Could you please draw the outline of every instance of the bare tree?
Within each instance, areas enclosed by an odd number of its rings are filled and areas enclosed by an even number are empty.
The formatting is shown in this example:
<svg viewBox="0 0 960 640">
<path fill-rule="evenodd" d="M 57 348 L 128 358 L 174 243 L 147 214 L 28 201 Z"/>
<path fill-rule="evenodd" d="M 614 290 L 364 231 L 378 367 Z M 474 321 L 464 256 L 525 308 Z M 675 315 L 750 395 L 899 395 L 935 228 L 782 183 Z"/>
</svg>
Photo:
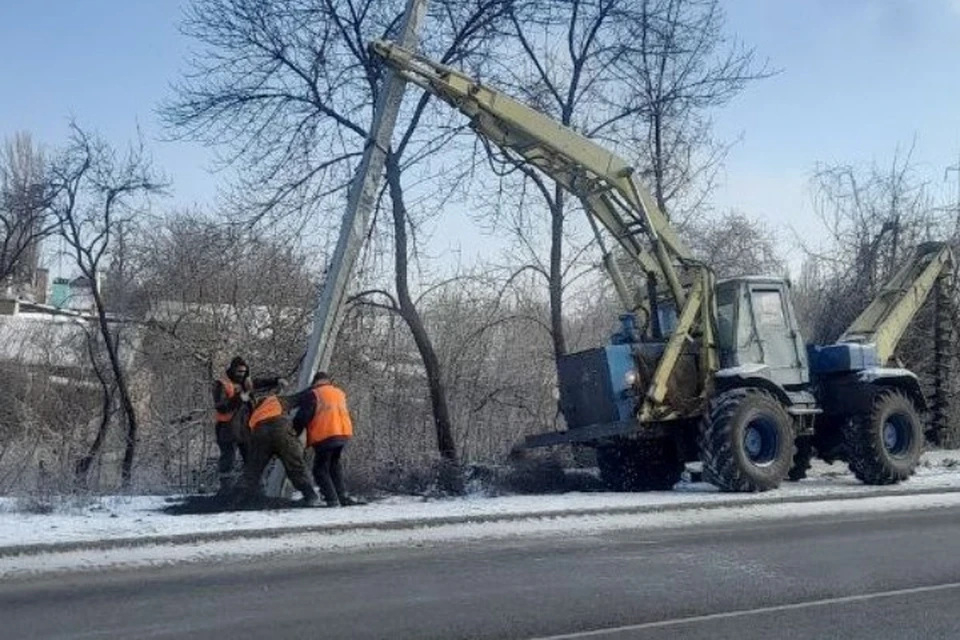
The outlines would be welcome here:
<svg viewBox="0 0 960 640">
<path fill-rule="evenodd" d="M 824 247 L 804 247 L 807 254 L 806 280 L 811 283 L 804 306 L 811 308 L 807 314 L 813 324 L 811 337 L 823 341 L 835 340 L 896 269 L 917 243 L 943 236 L 943 231 L 953 229 L 933 205 L 925 184 L 911 160 L 912 151 L 905 154 L 898 151 L 887 168 L 876 164 L 866 167 L 858 167 L 850 164 L 822 165 L 817 168 L 813 182 L 816 210 L 829 234 L 829 240 Z"/>
<path fill-rule="evenodd" d="M 53 164 L 52 179 L 57 196 L 50 206 L 59 223 L 59 232 L 65 242 L 77 268 L 90 285 L 100 333 L 126 425 L 125 434 L 125 448 L 121 470 L 122 486 L 127 489 L 130 485 L 136 449 L 138 422 L 127 374 L 121 354 L 120 330 L 110 317 L 107 303 L 100 286 L 100 279 L 111 257 L 118 231 L 125 222 L 129 223 L 143 211 L 151 196 L 162 193 L 164 186 L 155 174 L 141 147 L 132 149 L 122 156 L 101 140 L 73 124 L 69 143 Z"/>
<path fill-rule="evenodd" d="M 28 134 L 20 133 L 0 147 L 0 283 L 22 284 L 32 282 L 33 272 L 38 266 L 41 241 L 57 229 L 56 221 L 50 217 L 47 207 L 51 192 L 43 156 Z"/>
<path fill-rule="evenodd" d="M 179 342 L 181 354 L 215 370 L 241 350 L 263 367 L 287 375 L 302 352 L 317 285 L 307 266 L 307 257 L 292 240 L 257 229 L 219 223 L 198 215 L 181 213 L 153 223 L 135 239 L 131 258 L 136 264 L 148 326 Z"/>
<path fill-rule="evenodd" d="M 865 286 L 867 295 L 872 295 L 876 287 L 889 277 L 904 253 L 922 238 L 929 238 L 937 215 L 925 183 L 917 174 L 912 158 L 913 148 L 906 153 L 896 152 L 888 168 L 876 165 L 863 169 L 847 164 L 819 166 L 814 177 L 817 211 L 835 243 L 849 249 L 834 256 L 829 262 L 843 269 L 853 269 L 859 284 Z"/>
<path fill-rule="evenodd" d="M 776 237 L 763 223 L 736 212 L 731 212 L 716 220 L 701 220 L 689 226 L 687 235 L 692 249 L 705 264 L 709 265 L 718 277 L 728 277 L 748 275 L 779 275 L 785 272 L 785 265 L 778 255 Z"/>
<path fill-rule="evenodd" d="M 295 213 L 304 222 L 332 224 L 329 211 L 340 211 L 342 192 L 366 141 L 382 69 L 366 52 L 370 39 L 389 36 L 397 30 L 404 3 L 394 0 L 296 0 L 280 5 L 262 0 L 200 0 L 191 5 L 183 30 L 204 48 L 192 62 L 192 71 L 177 89 L 177 100 L 162 110 L 166 120 L 178 133 L 214 142 L 224 150 L 226 163 L 243 160 L 245 193 L 259 194 L 255 208 L 247 210 L 249 219 Z M 404 173 L 438 151 L 457 131 L 448 124 L 441 133 L 417 134 L 421 122 L 430 114 L 426 95 L 410 106 L 388 164 L 389 197 L 394 201 L 391 207 L 396 304 L 391 304 L 411 329 L 424 366 L 434 417 L 439 452 L 446 460 L 457 461 L 442 372 L 418 309 L 411 301 L 409 263 L 415 253 L 413 208 L 404 199 Z M 438 1 L 430 3 L 427 34 L 423 46 L 434 56 L 451 64 L 485 59 L 494 25 L 503 10 L 504 0 Z M 417 208 L 423 213 L 429 208 L 421 203 Z"/>
<path fill-rule="evenodd" d="M 617 19 L 625 19 L 620 10 L 625 3 L 607 2 L 519 2 L 511 6 L 511 33 L 519 43 L 520 54 L 504 61 L 505 83 L 533 105 L 564 124 L 584 131 L 589 125 L 584 121 L 599 103 L 611 83 L 611 77 L 604 74 L 616 55 L 611 44 L 612 30 Z M 535 269 L 545 277 L 550 299 L 550 322 L 554 356 L 558 358 L 567 352 L 563 314 L 565 232 L 568 209 L 565 192 L 531 167 L 520 165 L 520 169 L 545 201 L 549 215 L 549 257 L 545 265 L 533 255 Z M 530 222 L 522 219 L 512 221 L 511 227 L 521 235 L 523 244 L 533 249 L 525 231 Z"/>
<path fill-rule="evenodd" d="M 621 24 L 624 49 L 615 62 L 615 72 L 621 74 L 643 117 L 625 122 L 627 141 L 638 152 L 643 174 L 650 182 L 658 205 L 667 215 L 676 214 L 675 205 L 682 205 L 688 214 L 699 206 L 712 189 L 715 174 L 726 153 L 726 145 L 713 139 L 710 112 L 727 104 L 753 82 L 769 77 L 775 73 L 767 64 L 758 62 L 755 51 L 732 38 L 726 30 L 726 20 L 719 0 L 642 0 L 639 4 L 637 20 L 624 20 Z"/>
<path fill-rule="evenodd" d="M 100 456 L 106 443 L 109 428 L 116 412 L 116 403 L 117 387 L 114 376 L 109 374 L 109 366 L 103 362 L 102 336 L 98 338 L 97 331 L 89 331 L 85 329 L 86 338 L 85 343 L 88 359 L 100 388 L 101 396 L 100 414 L 95 437 L 86 452 L 77 461 L 74 468 L 76 483 L 81 486 L 87 486 L 89 479 L 88 475 L 93 464 Z"/>
</svg>

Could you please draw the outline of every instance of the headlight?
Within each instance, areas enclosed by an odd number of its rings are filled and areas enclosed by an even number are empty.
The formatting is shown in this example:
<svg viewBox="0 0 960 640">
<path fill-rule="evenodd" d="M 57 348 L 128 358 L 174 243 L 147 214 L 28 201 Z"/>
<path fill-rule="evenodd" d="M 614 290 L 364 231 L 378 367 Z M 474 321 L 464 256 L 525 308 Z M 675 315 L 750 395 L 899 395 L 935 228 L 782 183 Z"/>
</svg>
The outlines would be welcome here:
<svg viewBox="0 0 960 640">
<path fill-rule="evenodd" d="M 638 374 L 636 370 L 629 370 L 625 375 L 624 381 L 626 386 L 631 387 L 635 386 L 637 383 L 639 378 Z"/>
</svg>

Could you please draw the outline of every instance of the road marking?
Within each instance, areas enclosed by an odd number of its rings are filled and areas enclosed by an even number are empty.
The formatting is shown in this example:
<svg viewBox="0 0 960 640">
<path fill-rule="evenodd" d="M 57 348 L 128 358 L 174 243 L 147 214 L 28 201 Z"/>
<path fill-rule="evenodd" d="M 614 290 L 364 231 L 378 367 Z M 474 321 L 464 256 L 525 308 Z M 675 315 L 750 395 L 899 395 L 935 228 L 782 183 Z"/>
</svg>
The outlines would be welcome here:
<svg viewBox="0 0 960 640">
<path fill-rule="evenodd" d="M 569 640 L 599 637 L 627 632 L 638 631 L 745 617 L 779 612 L 799 610 L 839 604 L 856 603 L 879 599 L 960 589 L 960 582 L 951 583 L 856 595 L 838 597 L 788 604 L 725 612 L 613 627 L 573 633 L 531 638 L 530 640 Z"/>
</svg>

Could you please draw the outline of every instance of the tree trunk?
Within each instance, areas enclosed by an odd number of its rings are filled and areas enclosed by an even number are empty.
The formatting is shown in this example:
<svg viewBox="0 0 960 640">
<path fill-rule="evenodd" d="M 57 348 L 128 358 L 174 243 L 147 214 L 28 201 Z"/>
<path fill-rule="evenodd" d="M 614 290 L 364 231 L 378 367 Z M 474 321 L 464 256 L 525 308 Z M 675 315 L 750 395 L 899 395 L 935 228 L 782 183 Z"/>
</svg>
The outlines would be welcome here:
<svg viewBox="0 0 960 640">
<path fill-rule="evenodd" d="M 414 339 L 426 371 L 439 452 L 445 461 L 456 466 L 458 458 L 446 396 L 446 391 L 441 375 L 441 366 L 432 342 L 409 292 L 408 273 L 408 241 L 406 225 L 407 217 L 400 178 L 400 170 L 398 160 L 391 151 L 386 159 L 386 175 L 391 199 L 395 238 L 395 283 L 400 314 L 409 327 Z"/>
<path fill-rule="evenodd" d="M 121 465 L 121 487 L 129 490 L 132 478 L 132 469 L 136 451 L 136 441 L 138 430 L 138 424 L 134 407 L 125 374 L 119 356 L 119 335 L 115 341 L 107 321 L 107 314 L 104 301 L 96 284 L 95 273 L 91 277 L 93 284 L 93 295 L 98 317 L 98 324 L 106 347 L 109 360 L 120 397 L 127 428 L 124 455 Z"/>
<path fill-rule="evenodd" d="M 553 201 L 550 205 L 551 223 L 551 241 L 548 288 L 549 292 L 551 324 L 551 334 L 553 343 L 555 362 L 567 352 L 563 322 L 563 266 L 562 262 L 563 254 L 564 206 L 564 194 L 561 187 L 557 184 Z"/>
<path fill-rule="evenodd" d="M 88 472 L 93 463 L 100 454 L 107 432 L 111 416 L 110 405 L 112 400 L 109 392 L 104 392 L 102 415 L 99 427 L 94 441 L 85 455 L 76 463 L 75 470 L 76 483 L 82 487 L 86 487 L 88 483 Z"/>
<path fill-rule="evenodd" d="M 85 456 L 77 461 L 75 468 L 75 479 L 78 485 L 86 487 L 88 483 L 88 475 L 90 467 L 100 454 L 104 443 L 112 415 L 113 397 L 113 392 L 97 361 L 94 344 L 92 338 L 88 340 L 88 352 L 95 373 L 101 386 L 102 394 L 102 415 L 95 439 Z"/>
</svg>

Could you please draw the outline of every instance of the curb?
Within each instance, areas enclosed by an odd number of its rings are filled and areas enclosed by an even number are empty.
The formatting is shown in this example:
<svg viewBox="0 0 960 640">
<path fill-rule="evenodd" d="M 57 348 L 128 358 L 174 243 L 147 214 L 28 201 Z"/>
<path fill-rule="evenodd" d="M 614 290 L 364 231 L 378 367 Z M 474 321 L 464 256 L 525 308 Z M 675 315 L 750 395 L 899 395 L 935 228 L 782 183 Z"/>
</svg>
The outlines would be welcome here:
<svg viewBox="0 0 960 640">
<path fill-rule="evenodd" d="M 83 551 L 103 551 L 116 549 L 163 545 L 178 545 L 228 541 L 240 539 L 270 539 L 299 534 L 334 534 L 352 531 L 397 531 L 465 524 L 482 524 L 529 520 L 540 520 L 602 515 L 638 515 L 657 513 L 715 510 L 773 504 L 799 504 L 830 501 L 853 501 L 876 498 L 931 495 L 960 493 L 960 487 L 930 487 L 912 490 L 873 492 L 863 490 L 842 492 L 826 495 L 768 496 L 720 501 L 694 501 L 670 504 L 626 506 L 592 509 L 563 509 L 539 512 L 468 515 L 413 519 L 399 519 L 365 523 L 347 523 L 304 525 L 272 528 L 263 530 L 247 529 L 148 536 L 55 543 L 38 543 L 0 547 L 0 558 Z"/>
</svg>

